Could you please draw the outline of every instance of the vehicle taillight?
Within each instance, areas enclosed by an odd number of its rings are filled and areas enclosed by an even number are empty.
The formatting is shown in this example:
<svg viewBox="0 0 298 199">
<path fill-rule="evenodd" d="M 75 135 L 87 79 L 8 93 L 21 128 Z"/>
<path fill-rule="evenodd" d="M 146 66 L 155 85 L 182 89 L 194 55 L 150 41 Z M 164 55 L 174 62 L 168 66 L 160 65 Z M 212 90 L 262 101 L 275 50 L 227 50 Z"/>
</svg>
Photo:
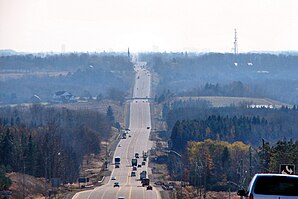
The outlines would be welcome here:
<svg viewBox="0 0 298 199">
<path fill-rule="evenodd" d="M 253 197 L 254 199 L 253 194 L 250 194 L 248 198 L 249 199 L 253 199 Z"/>
</svg>

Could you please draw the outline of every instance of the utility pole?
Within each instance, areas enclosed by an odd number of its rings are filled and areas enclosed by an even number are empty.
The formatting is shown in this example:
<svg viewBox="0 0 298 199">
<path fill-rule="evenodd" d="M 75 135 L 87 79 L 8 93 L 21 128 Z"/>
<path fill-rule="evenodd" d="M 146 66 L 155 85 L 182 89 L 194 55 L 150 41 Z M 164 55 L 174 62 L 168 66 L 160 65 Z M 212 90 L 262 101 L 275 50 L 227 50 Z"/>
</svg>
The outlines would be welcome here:
<svg viewBox="0 0 298 199">
<path fill-rule="evenodd" d="M 23 181 L 22 185 L 23 183 L 22 188 L 22 198 L 25 199 L 25 161 L 23 158 Z"/>
<path fill-rule="evenodd" d="M 207 153 L 206 156 L 205 168 L 204 183 L 204 193 L 203 198 L 206 199 L 206 187 L 207 181 L 206 183 L 207 179 L 207 170 L 208 164 L 207 160 L 208 162 Z"/>
<path fill-rule="evenodd" d="M 252 149 L 250 145 L 249 150 L 249 180 L 251 180 L 252 176 Z"/>
<path fill-rule="evenodd" d="M 105 160 L 105 167 L 107 170 L 108 166 L 108 137 L 106 140 L 106 153 L 105 157 L 106 155 Z"/>
</svg>

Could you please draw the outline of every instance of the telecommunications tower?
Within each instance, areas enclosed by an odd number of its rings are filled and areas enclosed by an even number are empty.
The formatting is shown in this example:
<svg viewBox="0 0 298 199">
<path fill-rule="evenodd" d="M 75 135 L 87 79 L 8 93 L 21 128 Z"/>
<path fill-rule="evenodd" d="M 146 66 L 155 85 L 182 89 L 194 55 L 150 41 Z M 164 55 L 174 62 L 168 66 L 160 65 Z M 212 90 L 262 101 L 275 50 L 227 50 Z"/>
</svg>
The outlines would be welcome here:
<svg viewBox="0 0 298 199">
<path fill-rule="evenodd" d="M 233 50 L 235 55 L 238 54 L 238 44 L 237 31 L 235 27 L 234 32 L 234 46 Z"/>
</svg>

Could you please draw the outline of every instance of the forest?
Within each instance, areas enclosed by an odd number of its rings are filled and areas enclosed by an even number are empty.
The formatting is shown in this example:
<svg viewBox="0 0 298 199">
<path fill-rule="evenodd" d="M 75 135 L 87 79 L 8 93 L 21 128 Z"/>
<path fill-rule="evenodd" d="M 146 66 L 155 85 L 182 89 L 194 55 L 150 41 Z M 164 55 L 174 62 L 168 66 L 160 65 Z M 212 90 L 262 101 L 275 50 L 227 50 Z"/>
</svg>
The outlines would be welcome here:
<svg viewBox="0 0 298 199">
<path fill-rule="evenodd" d="M 123 92 L 127 96 L 127 91 L 131 88 L 134 75 L 133 66 L 128 57 L 122 54 L 104 53 L 71 53 L 67 54 L 59 54 L 39 56 L 35 54 L 31 54 L 7 56 L 0 56 L 0 75 L 6 78 L 0 79 L 0 104 L 32 102 L 32 96 L 38 96 L 42 102 L 51 102 L 53 95 L 59 91 L 66 91 L 77 97 L 95 97 L 99 95 L 108 98 L 110 93 L 116 91 Z"/>
<path fill-rule="evenodd" d="M 169 156 L 168 166 L 171 176 L 176 180 L 182 177 L 185 181 L 198 188 L 206 187 L 209 190 L 217 191 L 236 190 L 247 186 L 252 176 L 258 172 L 271 172 L 278 173 L 280 164 L 284 163 L 298 165 L 298 136 L 297 127 L 298 111 L 297 106 L 276 108 L 247 108 L 247 106 L 213 107 L 206 101 L 202 100 L 188 100 L 186 101 L 174 101 L 170 103 L 163 102 L 163 119 L 167 122 L 169 133 L 169 145 L 170 149 L 177 152 L 183 156 L 180 158 L 173 154 Z"/>
<path fill-rule="evenodd" d="M 282 163 L 293 164 L 297 166 L 298 160 L 298 141 L 295 142 L 291 140 L 281 140 L 273 144 L 266 142 L 259 147 L 252 147 L 239 141 L 230 143 L 228 142 L 208 139 L 206 140 L 197 142 L 193 141 L 189 142 L 186 148 L 185 147 L 186 154 L 180 158 L 172 154 L 169 157 L 169 162 L 168 167 L 171 175 L 176 181 L 181 179 L 185 182 L 199 189 L 206 187 L 207 190 L 218 191 L 236 191 L 240 189 L 246 189 L 247 186 L 254 174 L 258 172 L 266 172 L 279 173 L 280 165 Z"/>
<path fill-rule="evenodd" d="M 62 182 L 75 182 L 79 176 L 80 166 L 84 156 L 92 153 L 97 154 L 100 152 L 100 142 L 110 136 L 111 126 L 112 122 L 104 115 L 97 112 L 85 110 L 74 110 L 49 108 L 36 104 L 29 107 L 1 108 L 0 113 L 0 164 L 5 172 L 20 172 L 39 177 L 45 177 L 46 179 L 57 178 L 61 178 Z"/>
<path fill-rule="evenodd" d="M 154 72 L 158 75 L 159 81 L 156 95 L 159 96 L 168 90 L 176 95 L 180 93 L 189 94 L 192 96 L 197 95 L 212 95 L 247 96 L 266 97 L 292 104 L 298 104 L 297 96 L 298 84 L 298 77 L 294 74 L 298 73 L 298 55 L 282 54 L 248 53 L 235 55 L 230 53 L 204 53 L 204 54 L 181 52 L 183 53 L 144 53 L 140 55 L 141 59 L 148 62 Z M 241 93 L 239 93 L 239 87 L 233 91 L 228 85 L 233 86 L 233 82 L 241 82 L 241 84 L 234 84 L 234 86 L 243 86 Z M 213 85 L 214 88 L 210 87 L 208 92 L 201 91 L 207 83 Z"/>
</svg>

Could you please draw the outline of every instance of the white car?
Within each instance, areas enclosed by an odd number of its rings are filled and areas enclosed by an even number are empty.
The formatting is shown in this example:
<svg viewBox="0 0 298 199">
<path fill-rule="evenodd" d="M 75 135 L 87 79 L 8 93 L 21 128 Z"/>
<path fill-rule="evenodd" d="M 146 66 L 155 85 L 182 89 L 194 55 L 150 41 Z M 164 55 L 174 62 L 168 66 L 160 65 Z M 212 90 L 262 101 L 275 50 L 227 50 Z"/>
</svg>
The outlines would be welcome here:
<svg viewBox="0 0 298 199">
<path fill-rule="evenodd" d="M 247 191 L 243 190 L 239 190 L 237 194 L 240 196 L 244 196 L 248 198 L 249 199 L 298 199 L 298 176 L 296 175 L 274 174 L 256 174 L 251 181 Z"/>
<path fill-rule="evenodd" d="M 116 177 L 113 176 L 111 179 L 112 180 L 116 180 Z"/>
</svg>

